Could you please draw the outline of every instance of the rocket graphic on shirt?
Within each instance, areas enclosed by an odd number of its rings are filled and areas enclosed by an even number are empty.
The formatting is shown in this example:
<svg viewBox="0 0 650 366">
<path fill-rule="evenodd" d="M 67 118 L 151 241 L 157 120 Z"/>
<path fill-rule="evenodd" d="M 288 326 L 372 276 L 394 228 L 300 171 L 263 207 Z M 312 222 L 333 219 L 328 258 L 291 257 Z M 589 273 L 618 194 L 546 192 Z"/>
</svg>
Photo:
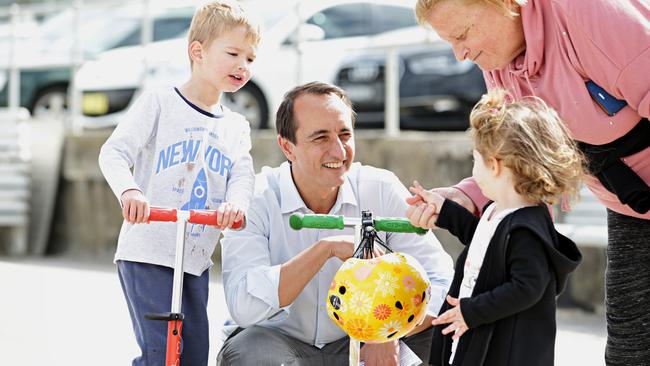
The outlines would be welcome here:
<svg viewBox="0 0 650 366">
<path fill-rule="evenodd" d="M 180 210 L 201 209 L 205 209 L 208 207 L 206 205 L 208 193 L 207 179 L 206 178 L 205 170 L 202 168 L 197 175 L 197 177 L 191 189 L 189 201 L 182 206 Z"/>
<path fill-rule="evenodd" d="M 206 204 L 208 195 L 208 189 L 205 171 L 202 167 L 198 174 L 190 192 L 190 196 L 189 201 L 184 204 L 181 208 L 181 210 L 205 209 L 208 208 Z M 191 224 L 189 228 L 189 235 L 194 236 L 199 236 L 205 229 L 205 225 L 197 224 Z M 198 232 L 194 230 L 198 228 Z"/>
<path fill-rule="evenodd" d="M 193 164 L 200 163 L 203 167 L 198 173 L 192 185 L 188 200 L 179 208 L 182 210 L 200 210 L 218 207 L 222 202 L 223 197 L 216 197 L 208 198 L 208 176 L 210 173 L 217 174 L 227 180 L 233 165 L 233 159 L 214 145 L 206 145 L 204 152 L 202 148 L 203 140 L 191 139 L 176 142 L 160 149 L 157 156 L 155 175 L 162 174 L 170 169 L 177 167 L 183 164 Z M 192 224 L 189 229 L 190 236 L 199 236 L 205 229 L 205 225 L 198 225 Z M 179 194 L 183 194 L 185 190 L 182 186 L 181 188 L 172 190 Z M 215 182 L 218 186 L 220 181 Z"/>
</svg>

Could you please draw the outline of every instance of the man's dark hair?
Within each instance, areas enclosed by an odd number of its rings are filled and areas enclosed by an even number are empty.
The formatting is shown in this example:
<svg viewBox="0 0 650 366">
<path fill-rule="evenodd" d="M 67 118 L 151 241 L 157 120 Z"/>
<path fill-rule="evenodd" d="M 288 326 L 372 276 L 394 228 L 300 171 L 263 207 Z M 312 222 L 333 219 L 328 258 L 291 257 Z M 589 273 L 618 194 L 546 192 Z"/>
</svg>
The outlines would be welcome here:
<svg viewBox="0 0 650 366">
<path fill-rule="evenodd" d="M 333 94 L 341 98 L 344 103 L 350 108 L 352 117 L 352 124 L 354 125 L 356 115 L 352 107 L 352 104 L 344 90 L 336 86 L 321 82 L 310 82 L 296 87 L 286 93 L 276 115 L 276 130 L 279 135 L 295 144 L 296 142 L 296 123 L 293 112 L 295 100 L 300 96 L 306 94 L 322 95 Z"/>
</svg>

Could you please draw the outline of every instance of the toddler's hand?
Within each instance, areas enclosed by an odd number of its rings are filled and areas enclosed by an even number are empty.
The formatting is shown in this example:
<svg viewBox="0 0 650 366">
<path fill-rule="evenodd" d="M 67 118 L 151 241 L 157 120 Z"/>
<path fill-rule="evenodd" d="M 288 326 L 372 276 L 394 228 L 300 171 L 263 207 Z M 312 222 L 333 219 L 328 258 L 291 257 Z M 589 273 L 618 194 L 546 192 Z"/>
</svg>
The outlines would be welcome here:
<svg viewBox="0 0 650 366">
<path fill-rule="evenodd" d="M 149 217 L 150 211 L 150 207 L 145 195 L 139 190 L 135 189 L 131 189 L 124 192 L 121 197 L 123 218 L 131 224 L 142 223 L 146 223 Z"/>
<path fill-rule="evenodd" d="M 428 229 L 434 229 L 436 228 L 435 224 L 438 218 L 439 210 L 444 201 L 444 198 L 436 193 L 426 190 L 416 181 L 414 181 L 414 185 L 408 189 L 415 195 L 406 199 L 407 203 L 411 205 L 406 212 L 407 217 L 414 226 L 416 226 Z"/>
<path fill-rule="evenodd" d="M 227 202 L 223 202 L 217 210 L 217 221 L 219 224 L 217 227 L 222 230 L 232 227 L 234 223 L 244 219 L 244 211 L 237 205 L 233 203 Z"/>
<path fill-rule="evenodd" d="M 446 335 L 452 332 L 454 332 L 452 339 L 458 340 L 468 329 L 468 327 L 464 319 L 461 311 L 459 299 L 447 295 L 447 302 L 455 307 L 448 310 L 437 318 L 432 321 L 432 325 L 438 325 L 452 323 L 442 330 L 442 334 Z"/>
</svg>

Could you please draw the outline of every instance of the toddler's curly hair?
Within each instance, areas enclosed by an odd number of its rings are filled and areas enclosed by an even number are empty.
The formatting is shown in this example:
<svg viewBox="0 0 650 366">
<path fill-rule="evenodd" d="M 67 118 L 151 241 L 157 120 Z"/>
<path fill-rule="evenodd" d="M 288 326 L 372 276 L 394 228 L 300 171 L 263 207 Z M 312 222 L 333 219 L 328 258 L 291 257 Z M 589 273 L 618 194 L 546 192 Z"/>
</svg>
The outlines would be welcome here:
<svg viewBox="0 0 650 366">
<path fill-rule="evenodd" d="M 520 101 L 513 102 L 505 90 L 495 89 L 485 94 L 472 110 L 470 117 L 470 131 L 475 148 L 485 159 L 492 157 L 502 161 L 512 172 L 515 191 L 530 200 L 536 202 L 555 203 L 565 193 L 571 200 L 577 197 L 585 170 L 585 158 L 578 148 L 570 133 L 555 111 L 538 98 L 527 97 Z"/>
</svg>

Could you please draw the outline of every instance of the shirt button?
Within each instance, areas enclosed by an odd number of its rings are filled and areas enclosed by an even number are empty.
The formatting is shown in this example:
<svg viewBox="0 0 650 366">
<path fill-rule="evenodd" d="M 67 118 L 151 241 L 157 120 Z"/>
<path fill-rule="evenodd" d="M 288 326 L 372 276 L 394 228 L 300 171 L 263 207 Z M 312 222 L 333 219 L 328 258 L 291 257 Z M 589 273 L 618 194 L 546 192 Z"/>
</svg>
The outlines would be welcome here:
<svg viewBox="0 0 650 366">
<path fill-rule="evenodd" d="M 612 126 L 613 124 L 613 122 L 611 121 L 609 121 L 609 125 Z"/>
<path fill-rule="evenodd" d="M 564 30 L 562 33 L 565 37 L 567 34 Z"/>
</svg>

